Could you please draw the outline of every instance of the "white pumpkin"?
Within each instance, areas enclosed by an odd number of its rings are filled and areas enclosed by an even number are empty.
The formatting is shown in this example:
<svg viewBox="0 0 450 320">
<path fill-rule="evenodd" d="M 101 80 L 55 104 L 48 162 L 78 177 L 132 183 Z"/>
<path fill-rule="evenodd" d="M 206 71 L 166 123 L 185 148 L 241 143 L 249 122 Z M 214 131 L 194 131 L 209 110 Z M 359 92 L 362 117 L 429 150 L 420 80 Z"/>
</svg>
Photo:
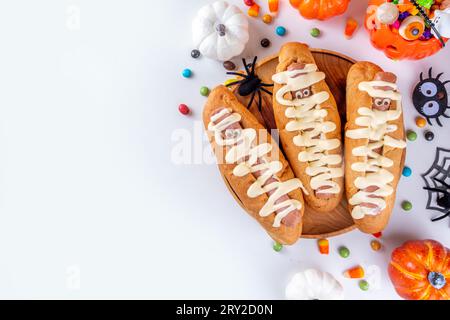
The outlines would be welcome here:
<svg viewBox="0 0 450 320">
<path fill-rule="evenodd" d="M 244 50 L 249 39 L 248 22 L 247 17 L 241 12 L 239 8 L 224 1 L 218 1 L 201 8 L 193 22 L 192 28 L 193 30 L 193 38 L 195 47 L 205 56 L 212 59 L 222 61 L 226 61 L 241 54 Z"/>
<path fill-rule="evenodd" d="M 308 270 L 295 274 L 294 276 L 286 288 L 285 294 L 287 299 L 292 300 L 343 300 L 343 287 L 331 274 L 313 269 L 308 269 Z"/>
</svg>

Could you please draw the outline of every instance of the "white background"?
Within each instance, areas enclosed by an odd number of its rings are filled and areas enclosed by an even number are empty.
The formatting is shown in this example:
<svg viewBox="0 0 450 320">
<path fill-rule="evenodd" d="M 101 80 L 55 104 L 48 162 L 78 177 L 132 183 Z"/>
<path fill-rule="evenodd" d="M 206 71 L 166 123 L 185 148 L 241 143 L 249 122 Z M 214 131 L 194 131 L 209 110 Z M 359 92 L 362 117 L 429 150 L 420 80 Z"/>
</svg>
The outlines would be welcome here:
<svg viewBox="0 0 450 320">
<path fill-rule="evenodd" d="M 208 0 L 149 0 L 22 0 L 2 2 L 0 6 L 0 155 L 0 298 L 221 298 L 282 299 L 287 282 L 293 273 L 311 267 L 330 272 L 344 285 L 346 297 L 350 299 L 398 299 L 385 272 L 391 250 L 405 240 L 431 238 L 450 246 L 449 220 L 431 224 L 430 218 L 438 214 L 425 210 L 426 195 L 420 176 L 433 162 L 436 146 L 448 146 L 450 121 L 445 119 L 446 128 L 432 127 L 437 137 L 432 143 L 426 142 L 414 123 L 416 114 L 409 97 L 420 73 L 432 66 L 450 79 L 449 49 L 421 62 L 393 62 L 371 47 L 365 30 L 360 29 L 352 41 L 345 40 L 343 33 L 346 16 L 352 15 L 362 22 L 366 1 L 354 0 L 347 14 L 326 23 L 302 20 L 292 8 L 285 4 L 273 26 L 266 26 L 259 20 L 251 19 L 251 39 L 245 57 L 263 56 L 276 52 L 283 41 L 293 40 L 307 42 L 312 46 L 339 51 L 358 60 L 370 60 L 399 75 L 401 88 L 405 95 L 405 125 L 418 131 L 418 141 L 408 144 L 407 164 L 413 169 L 413 177 L 401 179 L 397 204 L 390 224 L 383 237 L 384 251 L 376 253 L 370 250 L 369 242 L 373 238 L 357 231 L 331 239 L 331 255 L 322 257 L 318 252 L 315 240 L 304 240 L 278 254 L 272 250 L 272 240 L 232 201 L 214 164 L 175 165 L 171 159 L 173 131 L 181 129 L 193 133 L 205 99 L 197 93 L 202 85 L 213 86 L 226 80 L 221 64 L 205 59 L 194 60 L 189 56 L 192 48 L 190 25 L 197 10 Z M 356 281 L 344 279 L 341 272 L 358 263 L 378 266 L 381 271 L 381 289 L 361 292 Z M 178 103 L 188 103 L 194 112 L 189 118 L 177 112 Z M 351 257 L 345 260 L 339 257 L 336 250 L 342 244 L 351 249 Z M 288 28 L 288 35 L 283 39 L 273 35 L 276 24 Z M 410 199 L 415 207 L 409 214 L 401 210 L 400 201 Z M 308 31 L 317 25 L 324 34 L 319 40 L 311 38 Z M 179 73 L 188 66 L 196 74 L 191 80 L 183 79 Z M 262 37 L 271 38 L 273 46 L 263 50 L 258 44 Z M 70 20 L 80 12 L 80 28 Z M 244 8 L 241 0 L 232 1 Z"/>
</svg>

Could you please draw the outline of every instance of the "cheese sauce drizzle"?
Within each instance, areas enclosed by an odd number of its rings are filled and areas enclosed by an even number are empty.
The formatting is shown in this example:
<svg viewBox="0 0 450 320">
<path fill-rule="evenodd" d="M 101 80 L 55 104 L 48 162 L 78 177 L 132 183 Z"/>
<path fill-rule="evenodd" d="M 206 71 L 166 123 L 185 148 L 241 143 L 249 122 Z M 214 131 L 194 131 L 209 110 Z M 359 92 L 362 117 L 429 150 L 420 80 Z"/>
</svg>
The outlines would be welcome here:
<svg viewBox="0 0 450 320">
<path fill-rule="evenodd" d="M 227 164 L 238 163 L 233 171 L 233 175 L 240 177 L 259 171 L 262 173 L 248 189 L 247 194 L 250 198 L 255 198 L 269 192 L 274 191 L 268 198 L 267 201 L 258 214 L 262 217 L 266 217 L 279 210 L 284 209 L 276 215 L 273 223 L 273 227 L 280 227 L 282 219 L 295 209 L 301 209 L 302 205 L 298 200 L 290 199 L 277 204 L 274 203 L 283 196 L 303 186 L 299 179 L 292 179 L 282 182 L 274 175 L 283 169 L 283 164 L 279 161 L 268 161 L 266 156 L 272 149 L 271 144 L 267 143 L 256 145 L 256 130 L 251 128 L 245 129 L 231 129 L 231 134 L 227 134 L 227 128 L 232 125 L 240 122 L 241 116 L 236 113 L 232 113 L 231 109 L 225 108 L 211 117 L 211 121 L 208 126 L 208 130 L 213 131 L 217 145 L 229 148 L 225 156 L 225 160 Z M 267 181 L 271 178 L 278 180 L 266 185 Z M 229 115 L 217 123 L 216 122 L 228 114 Z M 263 163 L 258 164 L 258 160 Z"/>
<path fill-rule="evenodd" d="M 342 164 L 342 156 L 337 154 L 328 154 L 328 152 L 341 146 L 339 139 L 327 139 L 326 134 L 336 130 L 336 124 L 330 121 L 325 121 L 328 112 L 319 106 L 330 98 L 329 93 L 324 91 L 316 93 L 309 97 L 300 99 L 294 96 L 292 100 L 284 99 L 287 93 L 310 87 L 315 84 L 325 79 L 325 74 L 318 71 L 316 64 L 307 64 L 304 70 L 295 70 L 278 73 L 273 76 L 273 82 L 284 85 L 276 94 L 277 102 L 287 107 L 285 112 L 285 116 L 292 120 L 288 122 L 285 129 L 290 132 L 298 132 L 298 135 L 294 137 L 293 141 L 296 146 L 305 148 L 298 156 L 299 161 L 309 163 L 305 173 L 312 178 L 310 184 L 312 189 L 319 193 L 325 193 L 338 194 L 340 191 L 340 186 L 331 179 L 341 177 L 344 175 L 342 165 L 339 167 L 328 167 Z M 328 187 L 322 190 L 317 190 L 324 186 Z"/>
<path fill-rule="evenodd" d="M 374 151 L 384 146 L 402 149 L 406 147 L 406 141 L 395 139 L 388 135 L 398 130 L 397 126 L 387 122 L 399 119 L 402 113 L 401 100 L 401 96 L 397 89 L 397 85 L 393 83 L 382 81 L 372 81 L 359 83 L 359 90 L 367 92 L 373 98 L 383 98 L 390 99 L 397 102 L 397 109 L 384 111 L 363 107 L 357 109 L 360 116 L 356 118 L 356 124 L 362 128 L 346 131 L 346 137 L 353 139 L 366 139 L 370 142 L 366 145 L 356 147 L 351 151 L 354 156 L 365 158 L 364 162 L 356 162 L 352 164 L 352 170 L 365 173 L 365 176 L 356 178 L 354 184 L 360 190 L 349 199 L 349 203 L 353 206 L 352 215 L 354 219 L 361 219 L 368 215 L 375 215 L 386 208 L 386 203 L 383 198 L 391 195 L 394 191 L 390 183 L 394 180 L 394 176 L 386 169 L 393 166 L 394 162 L 390 159 Z M 362 190 L 375 186 L 378 188 L 371 192 Z M 374 204 L 373 208 L 359 205 L 364 203 Z M 392 89 L 387 91 L 377 89 L 377 87 L 388 87 Z"/>
</svg>

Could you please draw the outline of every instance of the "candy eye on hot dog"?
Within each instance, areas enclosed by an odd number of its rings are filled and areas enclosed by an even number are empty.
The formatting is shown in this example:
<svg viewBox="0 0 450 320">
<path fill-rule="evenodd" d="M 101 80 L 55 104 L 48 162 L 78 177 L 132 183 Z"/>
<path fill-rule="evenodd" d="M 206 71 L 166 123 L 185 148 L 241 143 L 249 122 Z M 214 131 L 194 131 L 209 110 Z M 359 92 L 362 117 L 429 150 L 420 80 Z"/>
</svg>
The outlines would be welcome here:
<svg viewBox="0 0 450 320">
<path fill-rule="evenodd" d="M 393 74 L 382 70 L 377 66 L 368 62 L 359 62 L 350 69 L 347 80 L 347 122 L 345 130 L 345 168 L 346 190 L 350 211 L 355 223 L 361 231 L 368 233 L 376 233 L 382 231 L 388 223 L 395 200 L 396 188 L 400 177 L 405 148 L 401 95 L 398 91 L 397 84 L 397 77 Z"/>
<path fill-rule="evenodd" d="M 248 213 L 261 224 L 275 241 L 284 244 L 294 244 L 301 235 L 304 206 L 301 181 L 295 178 L 288 163 L 267 131 L 258 121 L 236 98 L 227 88 L 220 86 L 211 92 L 203 112 L 204 124 L 216 155 L 220 171 Z"/>
</svg>

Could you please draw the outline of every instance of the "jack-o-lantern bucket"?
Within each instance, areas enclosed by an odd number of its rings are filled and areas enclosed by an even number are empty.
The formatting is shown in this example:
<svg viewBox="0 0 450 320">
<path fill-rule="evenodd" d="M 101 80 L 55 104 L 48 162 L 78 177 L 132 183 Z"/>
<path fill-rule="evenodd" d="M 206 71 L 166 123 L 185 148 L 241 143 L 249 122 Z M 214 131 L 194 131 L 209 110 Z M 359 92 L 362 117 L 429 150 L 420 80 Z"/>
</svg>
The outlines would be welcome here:
<svg viewBox="0 0 450 320">
<path fill-rule="evenodd" d="M 389 0 L 369 0 L 369 4 L 365 21 L 365 26 L 369 33 L 373 46 L 380 50 L 384 51 L 385 55 L 391 59 L 396 60 L 410 59 L 411 60 L 419 60 L 434 54 L 443 48 L 441 41 L 437 38 L 419 13 L 418 9 L 408 0 L 400 0 L 395 4 Z M 431 19 L 441 0 L 434 1 L 423 0 L 421 1 L 430 3 L 430 9 L 422 8 L 428 15 Z M 443 38 L 444 43 L 449 39 Z"/>
<path fill-rule="evenodd" d="M 290 4 L 296 9 L 297 9 L 302 16 L 307 19 L 327 20 L 335 16 L 343 14 L 346 11 L 351 0 L 290 0 Z"/>
</svg>

